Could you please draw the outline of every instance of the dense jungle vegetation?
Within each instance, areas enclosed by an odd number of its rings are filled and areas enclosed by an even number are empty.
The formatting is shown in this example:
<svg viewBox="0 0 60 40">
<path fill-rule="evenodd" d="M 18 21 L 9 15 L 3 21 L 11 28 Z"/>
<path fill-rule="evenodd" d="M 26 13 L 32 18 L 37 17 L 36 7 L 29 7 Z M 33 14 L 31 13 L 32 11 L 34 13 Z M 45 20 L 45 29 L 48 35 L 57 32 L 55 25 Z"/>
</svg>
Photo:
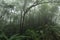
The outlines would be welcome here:
<svg viewBox="0 0 60 40">
<path fill-rule="evenodd" d="M 0 40 L 60 40 L 60 0 L 0 0 Z"/>
</svg>

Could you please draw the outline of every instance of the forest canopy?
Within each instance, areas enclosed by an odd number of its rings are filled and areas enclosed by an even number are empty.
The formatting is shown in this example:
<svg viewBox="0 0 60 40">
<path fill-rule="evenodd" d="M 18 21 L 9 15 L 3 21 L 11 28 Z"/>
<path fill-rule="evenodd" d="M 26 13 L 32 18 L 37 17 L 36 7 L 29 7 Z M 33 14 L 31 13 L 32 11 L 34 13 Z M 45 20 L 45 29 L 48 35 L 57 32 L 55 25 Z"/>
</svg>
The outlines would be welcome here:
<svg viewBox="0 0 60 40">
<path fill-rule="evenodd" d="M 0 40 L 60 40 L 60 0 L 0 0 Z"/>
</svg>

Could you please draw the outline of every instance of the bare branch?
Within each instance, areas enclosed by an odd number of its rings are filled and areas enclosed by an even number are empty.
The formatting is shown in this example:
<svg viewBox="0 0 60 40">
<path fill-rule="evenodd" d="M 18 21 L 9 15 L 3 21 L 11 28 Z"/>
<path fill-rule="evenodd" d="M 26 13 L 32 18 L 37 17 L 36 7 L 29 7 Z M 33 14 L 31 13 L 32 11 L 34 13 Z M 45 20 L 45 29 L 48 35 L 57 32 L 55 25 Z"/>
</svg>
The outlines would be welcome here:
<svg viewBox="0 0 60 40">
<path fill-rule="evenodd" d="M 60 2 L 56 2 L 56 1 L 51 2 L 49 1 L 50 2 L 45 2 L 37 3 L 32 5 L 26 9 L 25 14 L 33 7 L 34 7 L 40 4 L 51 3 L 60 3 Z"/>
</svg>

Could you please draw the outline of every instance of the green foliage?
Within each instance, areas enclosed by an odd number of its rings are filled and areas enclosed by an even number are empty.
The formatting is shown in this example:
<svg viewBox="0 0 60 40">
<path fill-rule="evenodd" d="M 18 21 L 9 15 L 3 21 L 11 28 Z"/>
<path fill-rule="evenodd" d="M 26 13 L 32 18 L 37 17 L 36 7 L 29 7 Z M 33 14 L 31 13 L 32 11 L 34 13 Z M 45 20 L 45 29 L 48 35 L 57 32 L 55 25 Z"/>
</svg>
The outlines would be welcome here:
<svg viewBox="0 0 60 40">
<path fill-rule="evenodd" d="M 34 5 L 38 3 L 39 2 L 45 2 L 50 0 L 39 0 L 35 2 L 36 1 L 30 0 L 26 0 L 25 2 L 28 2 L 24 5 L 24 1 L 25 0 L 16 0 L 18 1 L 14 0 L 16 1 L 14 2 L 5 3 L 9 1 L 10 0 L 6 1 L 1 1 L 0 4 L 0 40 L 60 40 L 60 25 L 57 25 L 59 24 L 55 22 L 58 20 L 54 20 L 58 18 L 55 18 L 57 14 L 58 12 L 59 14 L 59 10 L 58 7 L 60 6 L 56 6 L 60 4 L 55 3 L 45 3 L 38 5 L 32 7 L 31 9 L 27 10 L 29 12 L 25 13 L 26 15 L 24 17 L 26 18 L 22 19 L 23 21 L 24 19 L 23 26 L 23 27 L 20 25 L 21 21 L 21 19 L 23 16 L 24 10 L 25 12 L 27 7 L 28 8 L 30 6 L 32 5 L 30 4 Z M 21 31 L 20 33 L 21 27 L 24 28 L 21 30 L 25 31 L 23 32 Z M 23 7 L 23 6 L 27 6 L 24 8 Z M 22 32 L 24 34 L 21 34 L 21 32 Z"/>
</svg>

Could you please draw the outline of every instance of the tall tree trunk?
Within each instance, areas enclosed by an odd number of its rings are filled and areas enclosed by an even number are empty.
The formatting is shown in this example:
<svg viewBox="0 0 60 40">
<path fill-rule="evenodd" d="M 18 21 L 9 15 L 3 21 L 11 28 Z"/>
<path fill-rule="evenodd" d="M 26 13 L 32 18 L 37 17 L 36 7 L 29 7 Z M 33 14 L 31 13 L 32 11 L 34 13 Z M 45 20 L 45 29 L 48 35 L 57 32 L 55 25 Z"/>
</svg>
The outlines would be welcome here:
<svg viewBox="0 0 60 40">
<path fill-rule="evenodd" d="M 24 22 L 25 14 L 25 10 L 27 2 L 27 0 L 24 0 L 24 3 L 23 8 L 21 12 L 21 16 L 20 25 L 20 34 L 23 34 L 24 32 Z"/>
</svg>

